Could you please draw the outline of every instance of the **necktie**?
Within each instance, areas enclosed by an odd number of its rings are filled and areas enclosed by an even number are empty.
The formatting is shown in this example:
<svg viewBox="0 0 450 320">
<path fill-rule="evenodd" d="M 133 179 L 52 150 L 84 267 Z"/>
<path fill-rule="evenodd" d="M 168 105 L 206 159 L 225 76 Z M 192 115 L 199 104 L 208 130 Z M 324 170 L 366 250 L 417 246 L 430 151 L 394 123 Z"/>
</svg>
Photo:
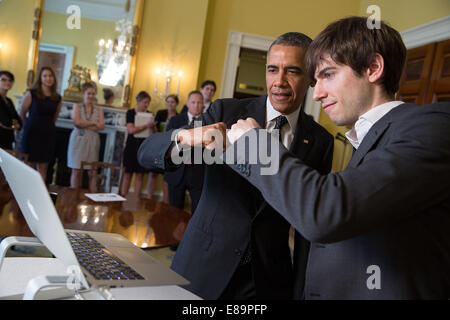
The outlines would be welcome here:
<svg viewBox="0 0 450 320">
<path fill-rule="evenodd" d="M 280 130 L 279 134 L 279 138 L 281 142 L 282 141 L 281 134 L 281 128 L 288 122 L 286 117 L 282 115 L 281 115 L 276 118 L 275 119 L 275 125 L 274 129 Z M 251 244 L 249 244 L 244 253 L 243 257 L 240 262 L 240 266 L 245 265 L 252 261 L 252 253 Z"/>
<path fill-rule="evenodd" d="M 279 140 L 282 144 L 283 141 L 281 132 L 281 128 L 286 124 L 288 123 L 287 118 L 285 116 L 281 115 L 276 118 L 275 119 L 275 125 L 274 129 L 278 129 L 279 131 Z"/>
<path fill-rule="evenodd" d="M 276 129 L 281 130 L 281 129 L 288 121 L 286 117 L 282 115 L 281 115 L 276 118 L 275 119 L 275 125 L 274 129 Z"/>
<path fill-rule="evenodd" d="M 192 126 L 194 126 L 194 123 L 197 119 L 197 117 L 193 117 L 189 125 Z"/>
</svg>

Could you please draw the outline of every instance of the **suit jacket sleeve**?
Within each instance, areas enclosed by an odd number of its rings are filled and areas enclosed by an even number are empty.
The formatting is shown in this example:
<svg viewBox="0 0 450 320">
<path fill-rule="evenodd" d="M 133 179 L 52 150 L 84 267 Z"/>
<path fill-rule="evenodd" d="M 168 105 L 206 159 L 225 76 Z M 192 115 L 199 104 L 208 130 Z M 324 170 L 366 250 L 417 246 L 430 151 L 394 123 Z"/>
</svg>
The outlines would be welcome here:
<svg viewBox="0 0 450 320">
<path fill-rule="evenodd" d="M 331 171 L 333 154 L 334 148 L 334 140 L 331 135 L 330 137 L 327 137 L 328 139 L 325 153 L 324 154 L 322 159 L 322 163 L 319 165 L 317 169 L 319 173 L 323 174 L 327 174 Z"/>
<path fill-rule="evenodd" d="M 175 117 L 172 117 L 167 125 L 166 131 L 155 133 L 146 138 L 139 148 L 138 155 L 138 161 L 143 167 L 150 168 L 154 168 L 166 170 L 175 170 L 178 166 L 174 165 L 166 155 L 170 152 L 175 136 L 174 132 L 175 128 L 179 128 L 174 121 Z M 216 100 L 210 108 L 206 112 L 201 115 L 199 120 L 201 120 L 203 125 L 209 125 L 221 121 L 223 110 L 223 104 L 220 100 Z M 192 128 L 187 125 L 180 128 L 184 129 Z"/>
<path fill-rule="evenodd" d="M 313 242 L 328 243 L 345 240 L 393 224 L 398 223 L 414 214 L 425 213 L 432 207 L 448 200 L 450 185 L 450 113 L 430 113 L 414 117 L 415 121 L 399 121 L 394 128 L 388 128 L 389 134 L 388 141 L 381 147 L 376 147 L 365 155 L 361 162 L 341 172 L 324 175 L 309 167 L 293 156 L 281 145 L 279 149 L 279 169 L 276 175 L 260 175 L 261 163 L 248 164 L 248 146 L 245 153 L 238 154 L 234 150 L 234 163 L 229 166 L 240 174 L 260 190 L 267 202 L 292 224 L 305 238 Z M 239 139 L 245 139 L 252 131 L 264 133 L 258 136 L 257 146 L 261 145 L 262 139 L 275 139 L 264 130 L 253 129 Z M 231 151 L 227 149 L 224 156 Z M 244 162 L 248 165 L 237 164 Z"/>
</svg>

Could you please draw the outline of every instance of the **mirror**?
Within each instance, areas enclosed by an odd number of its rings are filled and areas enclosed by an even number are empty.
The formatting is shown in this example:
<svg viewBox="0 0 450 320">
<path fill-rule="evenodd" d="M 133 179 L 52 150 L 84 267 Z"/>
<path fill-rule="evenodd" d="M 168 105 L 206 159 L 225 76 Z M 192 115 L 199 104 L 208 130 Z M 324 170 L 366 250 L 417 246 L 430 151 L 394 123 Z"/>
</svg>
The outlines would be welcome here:
<svg viewBox="0 0 450 320">
<path fill-rule="evenodd" d="M 142 0 L 45 0 L 42 9 L 40 45 L 37 54 L 38 60 L 35 72 L 36 76 L 41 66 L 50 65 L 56 73 L 58 82 L 58 91 L 64 100 L 75 101 L 80 100 L 80 85 L 85 81 L 96 81 L 98 88 L 97 100 L 99 105 L 105 104 L 103 89 L 108 87 L 114 94 L 114 100 L 108 105 L 118 107 L 128 107 L 130 87 L 134 76 L 130 72 L 135 61 L 136 41 L 138 30 L 136 23 L 140 20 L 135 13 L 139 13 Z"/>
</svg>

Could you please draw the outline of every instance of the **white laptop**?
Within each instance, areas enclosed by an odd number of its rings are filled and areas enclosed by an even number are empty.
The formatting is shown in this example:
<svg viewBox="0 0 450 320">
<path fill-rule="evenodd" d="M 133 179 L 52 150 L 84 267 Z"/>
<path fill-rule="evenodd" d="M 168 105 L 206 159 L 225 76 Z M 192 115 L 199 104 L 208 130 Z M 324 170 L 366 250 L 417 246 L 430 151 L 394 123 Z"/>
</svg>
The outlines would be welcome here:
<svg viewBox="0 0 450 320">
<path fill-rule="evenodd" d="M 75 270 L 80 270 L 78 278 L 83 290 L 93 287 L 119 287 L 142 286 L 183 285 L 189 284 L 189 282 L 169 268 L 156 260 L 122 236 L 118 234 L 69 230 L 64 230 L 58 215 L 45 185 L 39 173 L 0 148 L 0 166 L 5 176 L 31 231 L 51 252 L 54 256 L 62 261 L 71 273 Z"/>
</svg>

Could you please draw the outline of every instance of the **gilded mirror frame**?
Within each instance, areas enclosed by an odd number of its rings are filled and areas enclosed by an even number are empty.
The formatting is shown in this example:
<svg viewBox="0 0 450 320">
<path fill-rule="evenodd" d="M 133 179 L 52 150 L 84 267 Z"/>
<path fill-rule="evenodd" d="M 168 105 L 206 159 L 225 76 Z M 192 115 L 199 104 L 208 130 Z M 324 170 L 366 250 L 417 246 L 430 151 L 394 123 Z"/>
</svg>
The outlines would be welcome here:
<svg viewBox="0 0 450 320">
<path fill-rule="evenodd" d="M 132 46 L 130 49 L 130 61 L 127 73 L 125 77 L 124 87 L 122 96 L 121 107 L 126 108 L 130 108 L 130 101 L 131 89 L 134 85 L 136 66 L 136 56 L 141 28 L 144 4 L 144 0 L 136 0 L 133 15 L 133 29 Z M 44 8 L 44 0 L 35 0 L 35 7 L 33 21 L 32 35 L 29 48 L 27 67 L 27 88 L 31 87 L 35 78 L 37 71 L 39 52 L 40 41 L 42 33 L 42 16 Z M 127 6 L 129 6 L 130 0 L 128 0 Z"/>
</svg>

